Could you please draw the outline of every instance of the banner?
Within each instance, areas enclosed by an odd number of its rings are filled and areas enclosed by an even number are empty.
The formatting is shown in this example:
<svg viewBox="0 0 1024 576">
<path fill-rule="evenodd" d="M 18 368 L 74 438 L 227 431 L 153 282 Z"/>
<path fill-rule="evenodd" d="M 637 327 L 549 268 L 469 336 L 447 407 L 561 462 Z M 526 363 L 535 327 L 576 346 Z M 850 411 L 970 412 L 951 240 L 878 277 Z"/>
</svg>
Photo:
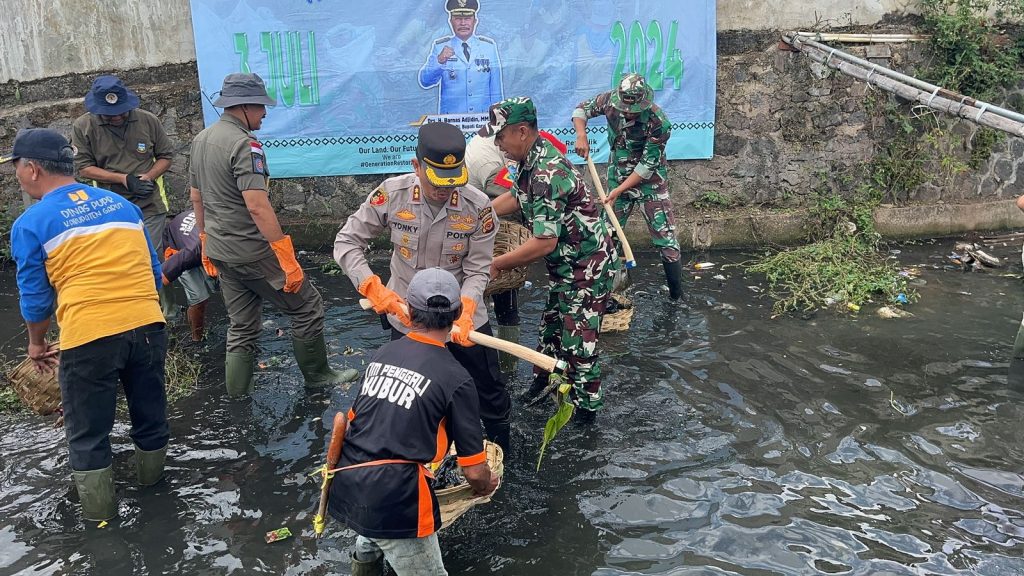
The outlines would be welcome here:
<svg viewBox="0 0 1024 576">
<path fill-rule="evenodd" d="M 504 97 L 530 96 L 538 107 L 539 125 L 565 141 L 571 150 L 576 139 L 570 117 L 577 104 L 611 88 L 623 72 L 641 72 L 655 91 L 655 100 L 672 122 L 672 135 L 667 146 L 668 159 L 711 158 L 713 148 L 716 78 L 716 0 L 440 0 L 373 2 L 350 2 L 342 0 L 190 0 L 205 122 L 214 123 L 221 112 L 212 106 L 227 73 L 258 72 L 279 104 L 269 109 L 258 136 L 266 152 L 272 177 L 286 177 L 408 172 L 415 151 L 417 127 L 424 122 L 443 120 L 458 124 L 469 137 L 485 121 L 488 105 Z M 602 116 L 587 123 L 594 160 L 607 161 L 607 130 Z"/>
</svg>

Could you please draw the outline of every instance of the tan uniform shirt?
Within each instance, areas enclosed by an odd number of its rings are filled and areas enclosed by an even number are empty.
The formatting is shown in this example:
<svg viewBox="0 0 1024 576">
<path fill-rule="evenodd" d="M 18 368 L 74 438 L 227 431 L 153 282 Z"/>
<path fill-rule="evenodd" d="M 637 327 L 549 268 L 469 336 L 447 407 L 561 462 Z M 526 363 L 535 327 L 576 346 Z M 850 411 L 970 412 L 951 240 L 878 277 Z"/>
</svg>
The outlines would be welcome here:
<svg viewBox="0 0 1024 576">
<path fill-rule="evenodd" d="M 123 126 L 112 126 L 98 115 L 87 113 L 75 119 L 72 128 L 72 143 L 77 149 L 75 160 L 76 171 L 92 166 L 122 174 L 140 175 L 150 170 L 158 159 L 172 160 L 173 156 L 173 146 L 157 117 L 151 113 L 141 109 L 133 109 Z M 96 186 L 110 190 L 124 197 L 139 207 L 145 217 L 167 213 L 168 207 L 162 178 L 156 182 L 158 190 L 151 195 L 144 197 L 132 196 L 124 185 L 96 182 Z"/>
<path fill-rule="evenodd" d="M 469 184 L 474 187 L 485 192 L 490 198 L 496 198 L 510 189 L 494 183 L 495 177 L 506 165 L 506 157 L 495 144 L 493 136 L 487 136 L 474 135 L 467 144 L 465 156 L 465 161 L 469 175 Z"/>
<path fill-rule="evenodd" d="M 334 246 L 334 258 L 349 277 L 356 288 L 373 273 L 363 254 L 370 240 L 388 230 L 393 247 L 388 287 L 404 298 L 410 281 L 417 271 L 433 267 L 441 267 L 452 273 L 460 283 L 462 295 L 475 299 L 477 307 L 473 320 L 474 328 L 488 322 L 487 309 L 483 301 L 483 292 L 489 280 L 489 273 L 498 221 L 485 194 L 469 186 L 457 189 L 446 204 L 433 215 L 420 190 L 417 176 L 413 173 L 394 177 L 384 181 L 348 219 L 336 238 Z M 395 328 L 404 333 L 409 330 L 394 318 L 388 318 Z"/>
<path fill-rule="evenodd" d="M 198 134 L 192 142 L 189 185 L 200 190 L 203 205 L 206 239 L 206 253 L 208 257 L 230 263 L 248 263 L 257 261 L 273 254 L 268 242 L 258 229 L 248 210 L 241 192 L 245 190 L 266 190 L 269 172 L 261 145 L 239 120 L 225 113 L 218 121 Z"/>
</svg>

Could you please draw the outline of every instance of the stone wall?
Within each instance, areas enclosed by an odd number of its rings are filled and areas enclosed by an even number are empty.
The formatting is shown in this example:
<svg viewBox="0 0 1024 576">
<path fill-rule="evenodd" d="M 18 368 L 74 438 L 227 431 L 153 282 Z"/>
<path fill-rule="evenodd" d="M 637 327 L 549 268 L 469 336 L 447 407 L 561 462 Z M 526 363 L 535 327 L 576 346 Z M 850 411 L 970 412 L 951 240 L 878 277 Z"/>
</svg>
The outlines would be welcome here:
<svg viewBox="0 0 1024 576">
<path fill-rule="evenodd" d="M 694 201 L 709 193 L 735 201 L 741 210 L 790 209 L 806 205 L 808 196 L 824 187 L 849 194 L 877 150 L 891 135 L 883 118 L 865 104 L 869 98 L 888 99 L 884 93 L 871 93 L 864 84 L 830 70 L 780 46 L 778 32 L 735 31 L 719 33 L 718 99 L 715 154 L 711 160 L 679 161 L 670 164 L 670 180 L 676 210 L 682 222 L 681 236 L 688 236 L 687 225 L 693 224 L 693 237 L 687 244 L 701 245 L 700 223 L 712 217 L 707 208 L 694 208 Z M 185 181 L 189 141 L 203 127 L 194 62 L 128 71 L 121 75 L 141 96 L 144 108 L 158 114 L 178 151 L 168 177 L 173 211 L 183 209 L 188 203 Z M 272 202 L 293 233 L 308 244 L 328 241 L 344 220 L 385 175 L 291 179 L 272 181 Z M 12 102 L 16 95 L 19 105 L 0 107 L 0 142 L 10 142 L 19 127 L 48 126 L 68 133 L 72 119 L 84 112 L 81 103 L 93 74 L 75 74 L 28 83 L 0 85 L 0 102 Z M 903 202 L 932 203 L 1007 199 L 1024 193 L 1024 177 L 1018 177 L 1024 141 L 1009 137 L 997 146 L 993 155 L 976 170 L 932 181 L 913 190 Z M 889 50 L 871 49 L 878 62 L 910 72 L 924 59 L 920 46 L 903 45 Z M 969 141 L 975 127 L 964 120 L 951 128 L 961 142 L 949 153 L 964 159 L 970 152 Z M 17 185 L 8 168 L 0 170 L 0 201 L 9 206 L 18 196 Z M 641 219 L 635 216 L 629 227 L 642 246 L 644 237 Z M 853 47 L 848 50 L 863 57 L 868 55 L 866 47 Z M 937 165 L 929 170 L 939 175 Z"/>
</svg>

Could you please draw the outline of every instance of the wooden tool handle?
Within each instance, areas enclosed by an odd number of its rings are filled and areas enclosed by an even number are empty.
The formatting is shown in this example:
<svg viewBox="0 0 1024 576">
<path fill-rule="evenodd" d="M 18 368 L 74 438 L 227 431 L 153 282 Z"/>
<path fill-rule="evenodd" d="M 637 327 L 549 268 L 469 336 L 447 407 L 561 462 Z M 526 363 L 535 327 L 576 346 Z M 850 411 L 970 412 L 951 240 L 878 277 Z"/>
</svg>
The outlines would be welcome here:
<svg viewBox="0 0 1024 576">
<path fill-rule="evenodd" d="M 327 455 L 327 460 L 328 468 L 334 468 L 340 458 L 348 421 L 346 415 L 342 412 L 337 412 L 334 418 L 331 438 Z"/>
<path fill-rule="evenodd" d="M 325 471 L 333 469 L 339 461 L 344 441 L 348 422 L 345 413 L 339 411 L 334 418 L 328 450 Z M 314 518 L 314 531 L 317 538 L 322 534 L 326 521 L 326 510 L 329 496 L 330 478 L 325 478 L 322 484 L 319 504 L 317 514 Z"/>
<path fill-rule="evenodd" d="M 627 268 L 635 268 L 636 262 L 630 246 L 623 230 L 617 218 L 611 205 L 605 202 L 606 198 L 605 192 L 598 173 L 594 164 L 589 154 L 586 159 L 589 170 L 599 197 L 606 212 L 612 224 L 616 234 L 623 248 Z"/>
<path fill-rule="evenodd" d="M 469 335 L 469 340 L 476 344 L 502 351 L 517 357 L 537 366 L 548 372 L 564 372 L 567 367 L 566 362 L 546 355 L 517 343 L 507 341 L 472 330 Z M 364 309 L 372 309 L 372 303 L 364 298 L 360 300 L 360 306 Z"/>
</svg>

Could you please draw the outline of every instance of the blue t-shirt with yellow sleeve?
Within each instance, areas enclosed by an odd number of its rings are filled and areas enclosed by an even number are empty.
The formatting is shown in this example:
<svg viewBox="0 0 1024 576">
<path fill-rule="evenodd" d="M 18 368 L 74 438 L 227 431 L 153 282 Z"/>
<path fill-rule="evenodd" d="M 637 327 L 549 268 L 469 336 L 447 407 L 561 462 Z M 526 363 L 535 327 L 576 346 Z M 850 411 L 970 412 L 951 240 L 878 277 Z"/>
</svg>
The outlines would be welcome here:
<svg viewBox="0 0 1024 576">
<path fill-rule="evenodd" d="M 157 294 L 161 281 L 160 264 L 143 225 L 142 213 L 137 206 L 116 193 L 76 183 L 52 190 L 24 212 L 13 224 L 11 232 L 12 255 L 17 264 L 17 281 L 21 314 L 27 322 L 43 322 L 56 310 L 62 349 L 70 349 L 98 339 L 149 324 L 164 321 Z"/>
</svg>

